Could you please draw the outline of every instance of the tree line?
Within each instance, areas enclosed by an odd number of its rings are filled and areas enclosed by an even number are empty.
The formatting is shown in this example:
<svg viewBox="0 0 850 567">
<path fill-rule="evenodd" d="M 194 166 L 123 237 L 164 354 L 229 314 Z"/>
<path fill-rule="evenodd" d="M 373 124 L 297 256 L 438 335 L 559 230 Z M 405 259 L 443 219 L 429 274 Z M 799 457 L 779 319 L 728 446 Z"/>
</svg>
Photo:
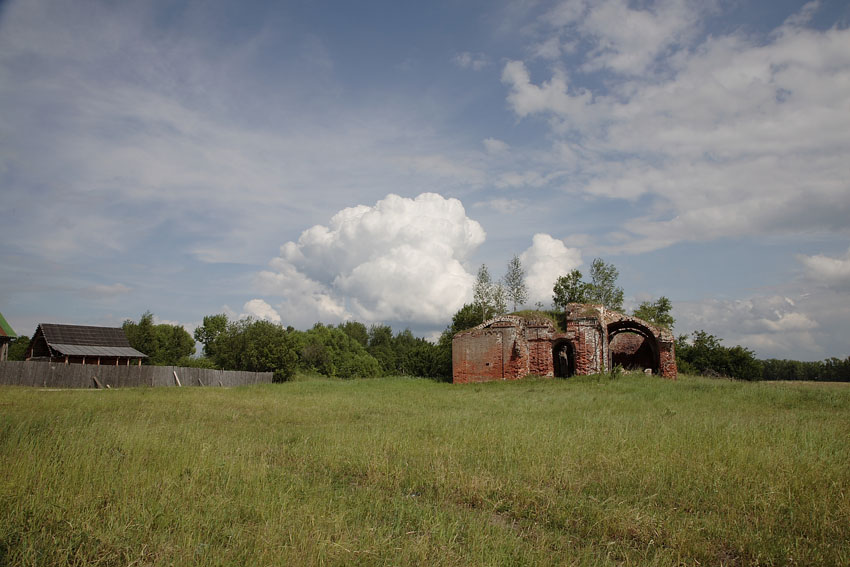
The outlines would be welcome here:
<svg viewBox="0 0 850 567">
<path fill-rule="evenodd" d="M 192 335 L 179 325 L 154 324 L 151 311 L 144 312 L 138 322 L 127 319 L 122 327 L 132 347 L 148 355 L 145 364 L 187 366 L 274 373 L 276 381 L 288 381 L 297 371 L 338 378 L 346 378 L 404 375 L 450 380 L 452 372 L 451 339 L 457 333 L 474 327 L 491 318 L 508 313 L 509 301 L 515 313 L 529 298 L 524 272 L 519 256 L 513 255 L 501 280 L 493 280 L 485 263 L 479 268 L 473 290 L 473 301 L 457 311 L 436 344 L 414 336 L 409 329 L 395 333 L 390 326 L 379 324 L 368 327 L 358 321 L 348 321 L 335 326 L 316 323 L 310 330 L 302 331 L 267 321 L 248 318 L 231 321 L 225 314 L 208 315 Z M 808 362 L 775 359 L 759 360 L 750 349 L 738 345 L 726 348 L 716 336 L 701 330 L 676 338 L 676 355 L 679 373 L 729 377 L 747 380 L 801 380 L 850 381 L 850 358 Z M 534 306 L 557 323 L 563 319 L 563 311 L 568 303 L 595 303 L 623 313 L 624 291 L 617 284 L 619 273 L 616 267 L 596 257 L 590 264 L 589 280 L 576 268 L 554 281 L 551 307 L 547 309 L 540 301 Z M 671 316 L 672 302 L 662 295 L 657 299 L 640 303 L 631 315 L 671 330 L 676 320 Z M 24 360 L 29 338 L 22 336 L 13 340 L 9 349 L 8 360 Z M 196 342 L 202 345 L 201 355 L 196 357 Z"/>
<path fill-rule="evenodd" d="M 215 367 L 240 370 L 273 372 L 275 381 L 287 381 L 297 372 L 314 373 L 329 377 L 345 379 L 394 375 L 404 375 L 434 378 L 448 378 L 451 374 L 450 349 L 447 356 L 435 345 L 424 339 L 415 337 L 409 329 L 394 334 L 392 328 L 386 325 L 372 325 L 368 328 L 360 322 L 348 321 L 335 326 L 316 323 L 311 329 L 304 331 L 263 320 L 243 319 L 232 321 L 223 313 L 204 317 L 203 324 L 195 330 L 194 338 L 203 345 L 202 360 Z"/>
<path fill-rule="evenodd" d="M 778 359 L 757 359 L 752 350 L 738 345 L 727 347 L 721 344 L 722 340 L 704 331 L 694 331 L 691 336 L 681 335 L 676 340 L 676 356 L 679 373 L 734 378 L 745 380 L 758 380 L 771 381 L 784 380 L 831 381 L 850 382 L 850 355 L 844 360 L 834 357 L 821 361 L 801 361 Z"/>
</svg>

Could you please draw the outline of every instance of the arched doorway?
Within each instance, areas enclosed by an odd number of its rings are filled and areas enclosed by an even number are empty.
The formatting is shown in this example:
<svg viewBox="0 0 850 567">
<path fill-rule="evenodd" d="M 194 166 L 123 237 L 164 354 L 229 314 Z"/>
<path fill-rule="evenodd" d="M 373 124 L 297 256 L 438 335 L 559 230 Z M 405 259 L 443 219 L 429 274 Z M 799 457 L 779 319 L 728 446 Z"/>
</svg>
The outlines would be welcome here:
<svg viewBox="0 0 850 567">
<path fill-rule="evenodd" d="M 618 321 L 608 325 L 609 365 L 609 369 L 619 365 L 628 370 L 644 370 L 649 369 L 654 374 L 658 374 L 660 367 L 660 356 L 658 339 L 650 329 L 634 321 Z"/>
<path fill-rule="evenodd" d="M 554 378 L 566 378 L 575 375 L 575 356 L 573 344 L 567 340 L 560 340 L 552 344 Z"/>
</svg>

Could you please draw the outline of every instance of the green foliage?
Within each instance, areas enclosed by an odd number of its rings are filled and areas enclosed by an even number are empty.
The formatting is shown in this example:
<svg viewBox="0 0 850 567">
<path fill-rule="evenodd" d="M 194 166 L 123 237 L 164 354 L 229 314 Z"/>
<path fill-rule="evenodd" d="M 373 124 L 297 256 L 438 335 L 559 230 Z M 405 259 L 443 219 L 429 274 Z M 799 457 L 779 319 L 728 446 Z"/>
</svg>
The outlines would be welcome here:
<svg viewBox="0 0 850 567">
<path fill-rule="evenodd" d="M 664 296 L 660 296 L 655 302 L 646 301 L 642 302 L 633 312 L 634 316 L 654 324 L 672 330 L 675 320 L 670 313 L 672 305 L 669 299 Z"/>
<path fill-rule="evenodd" d="M 215 342 L 217 338 L 225 332 L 228 324 L 228 317 L 224 314 L 217 314 L 204 317 L 202 325 L 196 328 L 194 334 L 195 340 L 203 344 L 203 352 L 206 357 L 215 357 Z"/>
<path fill-rule="evenodd" d="M 367 348 L 369 340 L 369 333 L 365 325 L 356 321 L 348 321 L 338 326 L 340 329 L 363 346 Z"/>
<path fill-rule="evenodd" d="M 380 366 L 382 375 L 389 375 L 393 373 L 396 367 L 396 354 L 393 345 L 393 336 L 391 327 L 384 325 L 371 325 L 369 330 L 368 351 L 377 361 Z"/>
<path fill-rule="evenodd" d="M 451 323 L 447 329 L 451 336 L 461 331 L 473 328 L 482 323 L 482 313 L 480 305 L 473 304 L 465 304 L 453 315 Z"/>
<path fill-rule="evenodd" d="M 362 344 L 350 336 L 342 329 L 317 323 L 313 328 L 300 334 L 300 364 L 303 369 L 317 372 L 325 376 L 345 379 L 375 377 L 381 375 L 381 369 L 377 360 L 364 348 Z"/>
<path fill-rule="evenodd" d="M 296 338 L 281 325 L 262 320 L 244 319 L 232 322 L 228 321 L 226 315 L 216 315 L 204 318 L 204 325 L 195 330 L 195 336 L 206 340 L 204 348 L 208 360 L 220 369 L 259 372 L 274 372 L 274 381 L 284 381 L 289 379 L 295 372 L 298 359 Z"/>
<path fill-rule="evenodd" d="M 125 320 L 122 327 L 132 347 L 149 356 L 142 363 L 154 365 L 177 365 L 181 359 L 191 356 L 195 351 L 195 342 L 190 334 L 181 326 L 165 324 L 153 324 L 153 314 L 148 310 L 141 317 L 138 323 L 131 320 Z"/>
<path fill-rule="evenodd" d="M 620 273 L 613 264 L 607 264 L 600 258 L 595 258 L 592 263 L 590 270 L 591 282 L 589 286 L 587 295 L 589 302 L 603 305 L 610 309 L 617 311 L 622 311 L 624 294 L 623 289 L 615 285 Z"/>
<path fill-rule="evenodd" d="M 26 353 L 31 339 L 27 336 L 20 335 L 11 340 L 8 349 L 7 358 L 11 361 L 24 361 L 26 357 Z"/>
<path fill-rule="evenodd" d="M 213 369 L 218 369 L 215 363 L 212 359 L 205 357 L 195 357 L 187 356 L 182 358 L 177 362 L 176 366 L 192 368 Z"/>
<path fill-rule="evenodd" d="M 590 284 L 582 281 L 582 274 L 578 269 L 574 269 L 567 275 L 558 277 L 553 288 L 553 303 L 556 308 L 564 309 L 570 303 L 585 303 L 589 301 L 589 290 Z"/>
<path fill-rule="evenodd" d="M 615 285 L 619 274 L 618 270 L 611 264 L 607 264 L 601 258 L 597 258 L 592 261 L 590 274 L 591 282 L 584 282 L 582 273 L 577 269 L 573 269 L 568 275 L 558 277 L 553 288 L 553 303 L 556 308 L 564 309 L 568 303 L 592 303 L 601 304 L 615 311 L 622 311 L 624 291 Z"/>
<path fill-rule="evenodd" d="M 148 355 L 148 359 L 143 361 L 144 364 L 155 364 L 154 359 L 154 353 L 156 349 L 156 339 L 154 331 L 153 315 L 150 311 L 146 311 L 141 317 L 138 323 L 128 319 L 124 321 L 122 327 L 127 338 L 131 346 L 144 354 Z"/>
<path fill-rule="evenodd" d="M 850 382 L 850 355 L 844 360 L 834 357 L 821 361 L 804 361 L 769 359 L 761 361 L 763 368 L 763 380 L 796 380 L 819 381 Z"/>
<path fill-rule="evenodd" d="M 706 375 L 711 376 L 721 376 L 746 380 L 760 380 L 763 372 L 761 362 L 757 360 L 751 350 L 737 345 L 733 347 L 724 347 L 719 343 L 723 340 L 701 330 L 692 333 L 692 338 L 689 342 L 686 335 L 681 335 L 676 342 L 676 352 L 677 364 L 680 372 Z"/>
<path fill-rule="evenodd" d="M 514 254 L 508 265 L 507 271 L 503 281 L 507 298 L 512 302 L 514 311 L 516 311 L 518 305 L 522 305 L 528 298 L 528 288 L 525 282 L 525 271 L 518 256 Z"/>
</svg>

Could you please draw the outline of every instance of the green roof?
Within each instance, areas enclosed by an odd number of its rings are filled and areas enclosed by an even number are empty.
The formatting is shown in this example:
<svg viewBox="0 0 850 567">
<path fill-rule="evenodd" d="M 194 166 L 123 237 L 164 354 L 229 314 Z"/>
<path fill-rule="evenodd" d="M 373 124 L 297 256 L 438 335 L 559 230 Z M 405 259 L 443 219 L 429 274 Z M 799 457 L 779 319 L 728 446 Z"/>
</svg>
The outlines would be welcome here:
<svg viewBox="0 0 850 567">
<path fill-rule="evenodd" d="M 7 336 L 13 338 L 18 336 L 16 334 L 0 312 L 0 336 Z"/>
</svg>

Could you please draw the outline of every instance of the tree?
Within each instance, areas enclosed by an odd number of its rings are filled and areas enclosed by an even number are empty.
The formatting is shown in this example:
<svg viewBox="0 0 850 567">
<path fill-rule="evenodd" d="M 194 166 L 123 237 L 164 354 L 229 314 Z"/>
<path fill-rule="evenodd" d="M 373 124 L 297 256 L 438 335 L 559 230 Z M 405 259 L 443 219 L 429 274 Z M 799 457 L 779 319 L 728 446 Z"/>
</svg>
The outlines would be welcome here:
<svg viewBox="0 0 850 567">
<path fill-rule="evenodd" d="M 143 361 L 146 364 L 153 364 L 154 354 L 156 347 L 156 340 L 153 327 L 153 315 L 150 311 L 146 311 L 140 318 L 138 323 L 128 319 L 122 324 L 122 328 L 131 346 L 135 349 L 147 355 L 149 357 Z"/>
<path fill-rule="evenodd" d="M 396 358 L 393 346 L 393 338 L 391 326 L 383 325 L 376 325 L 374 324 L 370 326 L 369 335 L 369 341 L 367 350 L 370 355 L 377 360 L 384 375 L 390 375 L 394 373 L 396 366 Z"/>
<path fill-rule="evenodd" d="M 482 264 L 478 272 L 476 282 L 473 289 L 473 304 L 477 306 L 481 313 L 481 322 L 498 315 L 503 314 L 507 311 L 505 290 L 501 283 L 493 282 L 486 265 Z"/>
<path fill-rule="evenodd" d="M 752 351 L 739 345 L 729 348 L 721 346 L 721 339 L 701 330 L 692 333 L 692 340 L 688 343 L 686 335 L 681 335 L 676 342 L 677 365 L 682 373 L 698 373 L 706 375 L 731 377 L 746 380 L 759 380 L 763 375 L 763 364 L 756 359 Z"/>
<path fill-rule="evenodd" d="M 31 339 L 27 336 L 20 335 L 10 341 L 7 356 L 8 360 L 13 361 L 24 361 L 26 357 L 26 353 Z"/>
<path fill-rule="evenodd" d="M 274 372 L 274 381 L 286 381 L 294 374 L 298 358 L 297 349 L 298 343 L 293 333 L 289 332 L 280 325 L 262 320 L 254 320 L 249 318 L 233 322 L 228 322 L 223 330 L 217 333 L 211 343 L 213 347 L 211 357 L 216 366 L 222 369 L 258 372 Z M 214 324 L 221 322 L 222 318 L 215 318 Z"/>
<path fill-rule="evenodd" d="M 670 313 L 672 305 L 669 299 L 664 296 L 660 296 L 655 302 L 644 301 L 634 310 L 633 315 L 648 322 L 672 330 L 675 320 Z"/>
<path fill-rule="evenodd" d="M 522 305 L 528 298 L 528 288 L 525 282 L 525 272 L 518 256 L 514 255 L 510 261 L 504 279 L 504 286 L 508 299 L 512 301 L 513 305 L 513 311 L 516 311 L 518 305 Z"/>
<path fill-rule="evenodd" d="M 565 308 L 568 303 L 586 303 L 588 299 L 589 284 L 582 281 L 582 274 L 578 269 L 574 269 L 567 275 L 558 277 L 553 288 L 553 303 L 556 308 Z"/>
<path fill-rule="evenodd" d="M 217 314 L 204 317 L 202 325 L 196 328 L 194 332 L 194 339 L 203 345 L 203 354 L 208 357 L 214 358 L 215 344 L 216 339 L 224 333 L 228 325 L 228 319 L 226 314 Z"/>
<path fill-rule="evenodd" d="M 327 376 L 347 379 L 358 377 L 373 377 L 381 375 L 381 368 L 376 359 L 368 353 L 364 347 L 341 329 L 317 323 L 309 330 L 301 334 L 301 346 L 300 350 L 301 364 L 305 369 L 312 370 Z"/>
<path fill-rule="evenodd" d="M 253 320 L 247 319 L 240 329 L 245 334 L 244 340 L 239 342 L 246 347 L 241 353 L 240 370 L 255 372 L 273 372 L 275 381 L 279 382 L 288 380 L 294 373 L 297 361 L 297 354 L 293 338 L 281 325 L 263 320 Z"/>
<path fill-rule="evenodd" d="M 347 321 L 337 326 L 349 336 L 365 347 L 368 345 L 369 338 L 369 334 L 365 325 L 356 321 Z"/>
<path fill-rule="evenodd" d="M 485 264 L 482 264 L 478 271 L 476 281 L 473 290 L 473 304 L 477 307 L 481 314 L 481 323 L 486 319 L 488 309 L 491 304 L 492 282 L 489 272 Z"/>
<path fill-rule="evenodd" d="M 154 332 L 156 348 L 153 363 L 159 365 L 177 365 L 181 359 L 187 358 L 191 356 L 195 353 L 195 342 L 192 336 L 182 326 L 163 324 L 154 326 Z"/>
<path fill-rule="evenodd" d="M 157 365 L 176 365 L 182 358 L 190 356 L 195 353 L 195 342 L 192 337 L 183 327 L 176 325 L 163 324 L 153 325 L 154 316 L 150 311 L 146 311 L 141 317 L 138 323 L 131 320 L 125 320 L 122 327 L 132 347 L 147 355 L 146 364 Z"/>
<path fill-rule="evenodd" d="M 508 298 L 506 289 L 501 282 L 496 282 L 492 287 L 491 295 L 492 297 L 492 311 L 489 317 L 493 317 L 507 313 L 507 302 Z"/>
<path fill-rule="evenodd" d="M 591 280 L 588 292 L 588 298 L 590 302 L 602 304 L 608 308 L 617 311 L 622 310 L 624 292 L 622 288 L 616 286 L 616 281 L 619 275 L 617 268 L 612 264 L 607 264 L 600 258 L 595 258 L 592 263 L 590 272 Z"/>
</svg>

